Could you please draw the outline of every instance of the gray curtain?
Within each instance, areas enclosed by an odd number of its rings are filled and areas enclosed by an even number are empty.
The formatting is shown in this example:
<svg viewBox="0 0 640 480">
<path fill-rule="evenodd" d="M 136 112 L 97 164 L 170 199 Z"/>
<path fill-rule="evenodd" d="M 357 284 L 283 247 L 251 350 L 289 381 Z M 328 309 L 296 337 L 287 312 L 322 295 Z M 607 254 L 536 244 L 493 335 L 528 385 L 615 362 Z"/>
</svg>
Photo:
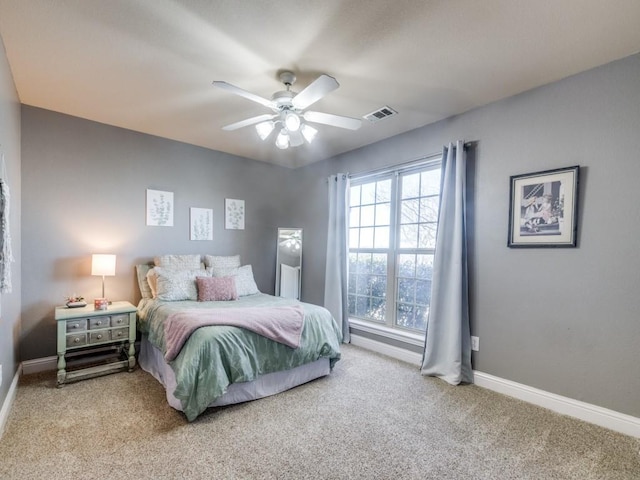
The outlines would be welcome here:
<svg viewBox="0 0 640 480">
<path fill-rule="evenodd" d="M 329 216 L 326 259 L 324 307 L 328 309 L 342 328 L 343 342 L 350 343 L 348 315 L 348 279 L 347 275 L 348 255 L 347 227 L 349 202 L 348 203 L 350 181 L 347 174 L 341 173 L 329 176 L 328 183 Z"/>
<path fill-rule="evenodd" d="M 469 319 L 467 259 L 466 216 L 466 155 L 464 149 L 464 142 L 458 141 L 455 146 L 452 142 L 443 151 L 440 209 L 439 213 L 430 306 L 426 334 L 425 347 L 421 370 L 423 375 L 436 376 L 454 385 L 473 382 L 473 374 L 471 366 L 471 345 Z"/>
</svg>

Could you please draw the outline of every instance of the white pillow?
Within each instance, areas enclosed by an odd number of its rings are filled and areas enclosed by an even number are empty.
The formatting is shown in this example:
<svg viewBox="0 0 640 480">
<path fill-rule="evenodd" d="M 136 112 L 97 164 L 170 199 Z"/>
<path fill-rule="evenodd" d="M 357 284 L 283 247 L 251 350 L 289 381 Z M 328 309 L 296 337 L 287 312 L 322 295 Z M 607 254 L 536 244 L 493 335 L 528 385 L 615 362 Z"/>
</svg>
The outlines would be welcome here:
<svg viewBox="0 0 640 480">
<path fill-rule="evenodd" d="M 218 271 L 214 271 L 213 276 L 218 277 L 232 276 L 235 280 L 237 293 L 239 297 L 260 293 L 254 279 L 251 265 L 246 265 L 238 268 L 235 268 Z"/>
<path fill-rule="evenodd" d="M 222 256 L 204 255 L 204 261 L 206 268 L 211 270 L 213 272 L 232 269 L 241 267 L 240 255 L 226 256 Z M 214 276 L 221 276 L 214 273 L 213 277 Z"/>
<path fill-rule="evenodd" d="M 154 257 L 154 262 L 155 266 L 177 269 L 196 269 L 201 268 L 201 259 L 199 254 L 186 254 L 182 255 L 163 255 Z"/>
<path fill-rule="evenodd" d="M 197 276 L 208 276 L 207 271 L 200 269 L 179 270 L 160 267 L 154 267 L 156 279 L 156 298 L 162 300 L 168 301 L 191 300 L 197 300 L 198 296 L 197 292 L 196 279 Z"/>
</svg>

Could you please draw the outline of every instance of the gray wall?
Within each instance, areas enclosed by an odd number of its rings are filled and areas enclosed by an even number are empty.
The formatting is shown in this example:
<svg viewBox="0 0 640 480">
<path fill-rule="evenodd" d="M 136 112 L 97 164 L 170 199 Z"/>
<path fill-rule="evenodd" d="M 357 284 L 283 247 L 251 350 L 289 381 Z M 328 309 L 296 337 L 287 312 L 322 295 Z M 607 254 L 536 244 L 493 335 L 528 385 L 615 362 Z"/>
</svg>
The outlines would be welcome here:
<svg viewBox="0 0 640 480">
<path fill-rule="evenodd" d="M 286 213 L 287 198 L 282 187 L 291 170 L 81 119 L 23 105 L 22 111 L 23 205 L 23 250 L 29 253 L 23 259 L 21 359 L 26 360 L 55 355 L 55 335 L 54 306 L 62 304 L 66 296 L 75 292 L 90 300 L 101 295 L 101 278 L 89 276 L 91 253 L 115 253 L 117 257 L 117 276 L 106 278 L 106 294 L 109 298 L 136 302 L 140 299 L 134 271 L 135 264 L 150 262 L 155 255 L 171 253 L 241 254 L 243 263 L 252 265 L 258 287 L 266 293 L 274 293 L 277 227 L 288 224 Z M 145 204 L 147 188 L 174 192 L 174 227 L 145 226 Z M 214 216 L 214 241 L 189 241 L 189 211 L 190 207 L 212 208 Z M 224 198 L 245 199 L 246 215 L 246 230 L 224 230 Z"/>
<path fill-rule="evenodd" d="M 0 406 L 4 402 L 13 377 L 17 370 L 19 362 L 18 347 L 18 339 L 20 326 L 21 258 L 21 186 L 20 105 L 4 49 L 4 46 L 0 38 L 0 156 L 4 153 L 11 197 L 10 204 L 10 221 L 13 251 L 16 262 L 11 266 L 13 292 L 0 295 L 0 365 L 2 365 L 2 383 L 0 387 Z"/>
<path fill-rule="evenodd" d="M 478 142 L 473 161 L 475 171 L 472 185 L 471 292 L 472 334 L 480 336 L 480 350 L 472 359 L 477 370 L 627 414 L 640 417 L 640 375 L 636 372 L 640 338 L 640 295 L 636 294 L 640 283 L 640 203 L 635 201 L 640 177 L 640 56 L 636 55 L 493 104 L 296 171 L 296 196 L 309 199 L 293 212 L 293 223 L 305 229 L 303 296 L 308 301 L 323 303 L 326 228 L 326 175 L 337 172 L 362 172 L 439 152 L 444 144 L 457 139 Z M 581 165 L 578 249 L 508 249 L 507 243 L 509 176 L 573 165 Z"/>
</svg>

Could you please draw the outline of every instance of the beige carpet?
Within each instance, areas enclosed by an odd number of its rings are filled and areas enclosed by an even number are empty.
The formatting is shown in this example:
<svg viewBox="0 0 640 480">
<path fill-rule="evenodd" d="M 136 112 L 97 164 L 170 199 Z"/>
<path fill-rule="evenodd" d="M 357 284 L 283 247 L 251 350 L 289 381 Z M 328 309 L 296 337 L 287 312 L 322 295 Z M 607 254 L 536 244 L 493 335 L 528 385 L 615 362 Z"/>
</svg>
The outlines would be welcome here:
<svg viewBox="0 0 640 480">
<path fill-rule="evenodd" d="M 0 447 L 0 479 L 357 479 L 640 479 L 640 440 L 609 431 L 473 386 L 453 387 L 440 380 L 422 377 L 415 367 L 347 345 L 332 375 L 276 396 L 236 406 L 209 410 L 192 424 L 166 404 L 163 388 L 150 375 L 139 369 L 83 381 L 56 389 L 54 372 L 23 377 Z"/>
</svg>

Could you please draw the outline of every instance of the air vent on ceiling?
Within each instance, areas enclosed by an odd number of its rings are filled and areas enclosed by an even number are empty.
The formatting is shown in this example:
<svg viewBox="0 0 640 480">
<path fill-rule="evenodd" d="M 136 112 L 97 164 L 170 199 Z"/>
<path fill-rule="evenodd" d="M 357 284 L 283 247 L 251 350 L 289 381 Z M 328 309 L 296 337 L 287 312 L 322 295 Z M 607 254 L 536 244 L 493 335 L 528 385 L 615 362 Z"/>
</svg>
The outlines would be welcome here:
<svg viewBox="0 0 640 480">
<path fill-rule="evenodd" d="M 373 123 L 381 120 L 398 114 L 399 113 L 387 105 L 381 108 L 363 116 L 363 118 Z"/>
</svg>

